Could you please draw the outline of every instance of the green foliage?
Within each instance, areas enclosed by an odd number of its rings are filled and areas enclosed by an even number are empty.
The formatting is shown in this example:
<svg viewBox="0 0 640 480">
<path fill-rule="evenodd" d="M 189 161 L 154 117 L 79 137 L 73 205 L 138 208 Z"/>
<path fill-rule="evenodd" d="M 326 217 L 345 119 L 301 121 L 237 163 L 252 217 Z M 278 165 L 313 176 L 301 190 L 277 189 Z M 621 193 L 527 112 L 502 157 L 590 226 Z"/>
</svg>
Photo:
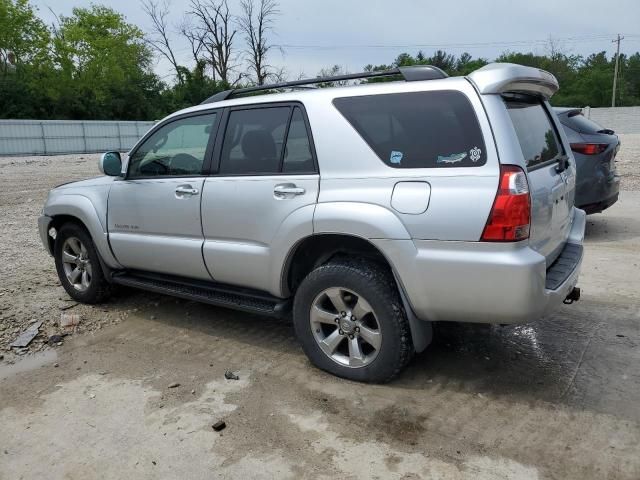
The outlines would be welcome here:
<svg viewBox="0 0 640 480">
<path fill-rule="evenodd" d="M 72 17 L 62 17 L 53 41 L 58 87 L 53 94 L 59 109 L 53 116 L 81 119 L 100 119 L 109 118 L 130 119 L 149 118 L 158 114 L 157 102 L 161 85 L 151 68 L 151 54 L 143 40 L 143 32 L 136 27 L 127 23 L 122 15 L 106 7 L 93 5 L 89 8 L 74 8 Z"/>
<path fill-rule="evenodd" d="M 611 102 L 615 58 L 608 58 L 605 51 L 584 57 L 554 52 L 549 55 L 538 55 L 531 53 L 505 52 L 494 61 L 513 63 L 544 69 L 554 74 L 560 85 L 560 90 L 552 98 L 552 104 L 559 106 L 582 106 L 603 107 L 610 106 Z M 414 56 L 403 52 L 390 65 L 366 65 L 365 71 L 386 70 L 401 66 L 423 65 L 427 64 L 439 67 L 451 76 L 466 75 L 488 63 L 486 59 L 480 58 L 474 59 L 468 52 L 456 57 L 438 49 L 430 58 L 420 51 Z M 628 57 L 621 53 L 619 61 L 619 77 L 616 106 L 629 106 L 640 105 L 640 53 L 636 53 Z M 394 80 L 389 78 L 368 79 L 368 82 L 381 82 Z"/>
<path fill-rule="evenodd" d="M 40 78 L 45 77 L 52 65 L 49 55 L 50 39 L 49 31 L 26 0 L 0 0 L 0 116 L 19 118 L 25 116 L 38 117 L 41 113 L 44 99 L 40 89 L 41 82 Z"/>
<path fill-rule="evenodd" d="M 486 59 L 481 58 L 475 59 L 468 53 L 463 53 L 458 58 L 441 50 L 437 50 L 432 57 L 428 57 L 420 50 L 415 57 L 407 53 L 403 53 L 399 55 L 391 65 L 369 65 L 365 66 L 365 71 L 375 71 L 386 70 L 404 66 L 429 65 L 435 66 L 445 71 L 448 75 L 453 76 L 466 75 L 488 63 Z M 367 81 L 373 83 L 395 80 L 392 78 L 374 78 Z"/>
<path fill-rule="evenodd" d="M 196 104 L 223 88 L 204 74 L 204 64 L 199 64 L 191 71 L 183 67 L 185 80 L 182 84 L 169 87 L 152 71 L 153 56 L 144 40 L 144 34 L 138 27 L 127 22 L 123 15 L 106 6 L 94 5 L 88 8 L 74 8 L 70 17 L 61 17 L 58 27 L 50 29 L 45 26 L 27 0 L 0 0 L 0 118 L 121 119 L 125 120 L 158 119 L 172 111 Z"/>
</svg>

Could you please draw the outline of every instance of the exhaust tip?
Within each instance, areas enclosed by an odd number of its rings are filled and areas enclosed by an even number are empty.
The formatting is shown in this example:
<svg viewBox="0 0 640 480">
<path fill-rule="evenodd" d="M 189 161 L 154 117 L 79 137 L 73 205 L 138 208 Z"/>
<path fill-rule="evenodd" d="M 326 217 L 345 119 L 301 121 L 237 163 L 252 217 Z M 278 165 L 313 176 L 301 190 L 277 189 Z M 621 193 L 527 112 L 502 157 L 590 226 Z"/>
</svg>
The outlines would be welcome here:
<svg viewBox="0 0 640 480">
<path fill-rule="evenodd" d="M 563 303 L 566 304 L 571 304 L 578 301 L 580 298 L 581 292 L 580 288 L 576 287 L 574 287 L 564 300 Z"/>
</svg>

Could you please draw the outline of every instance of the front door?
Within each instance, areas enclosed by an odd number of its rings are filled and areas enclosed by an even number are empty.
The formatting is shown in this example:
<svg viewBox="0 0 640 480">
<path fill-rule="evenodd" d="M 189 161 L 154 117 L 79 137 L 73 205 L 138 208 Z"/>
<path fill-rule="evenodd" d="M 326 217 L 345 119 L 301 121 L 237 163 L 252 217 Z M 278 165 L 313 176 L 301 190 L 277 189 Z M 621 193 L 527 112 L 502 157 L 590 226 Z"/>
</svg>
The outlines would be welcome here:
<svg viewBox="0 0 640 480">
<path fill-rule="evenodd" d="M 216 124 L 216 113 L 208 112 L 195 116 L 183 117 L 169 122 L 155 130 L 130 156 L 126 178 L 113 183 L 109 196 L 108 211 L 108 227 L 110 243 L 115 256 L 122 265 L 128 268 L 207 280 L 211 279 L 205 266 L 202 255 L 203 238 L 200 211 L 206 159 L 211 157 L 213 132 Z"/>
<path fill-rule="evenodd" d="M 230 109 L 222 144 L 217 149 L 217 171 L 205 180 L 202 202 L 204 242 L 203 253 L 206 264 L 214 279 L 219 282 L 255 288 L 277 294 L 280 269 L 286 253 L 296 239 L 312 234 L 314 209 L 318 198 L 319 178 L 304 110 L 294 103 Z"/>
</svg>

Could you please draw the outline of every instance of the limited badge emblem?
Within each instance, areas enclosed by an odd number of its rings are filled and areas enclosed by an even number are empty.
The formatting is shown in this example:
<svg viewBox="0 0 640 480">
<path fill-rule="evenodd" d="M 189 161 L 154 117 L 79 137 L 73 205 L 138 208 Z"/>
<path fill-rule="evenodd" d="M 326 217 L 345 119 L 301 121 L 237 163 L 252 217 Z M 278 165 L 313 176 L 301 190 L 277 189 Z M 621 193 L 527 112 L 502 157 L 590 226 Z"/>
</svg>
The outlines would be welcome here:
<svg viewBox="0 0 640 480">
<path fill-rule="evenodd" d="M 476 146 L 469 151 L 469 155 L 470 159 L 474 162 L 477 162 L 480 158 L 482 153 L 481 149 Z"/>
</svg>

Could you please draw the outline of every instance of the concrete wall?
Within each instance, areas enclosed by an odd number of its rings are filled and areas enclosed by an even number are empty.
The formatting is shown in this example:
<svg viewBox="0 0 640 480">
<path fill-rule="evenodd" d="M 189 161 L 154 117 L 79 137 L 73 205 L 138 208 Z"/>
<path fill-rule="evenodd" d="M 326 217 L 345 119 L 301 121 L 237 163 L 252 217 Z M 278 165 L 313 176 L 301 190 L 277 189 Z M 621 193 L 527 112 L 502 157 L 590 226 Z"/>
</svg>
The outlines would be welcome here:
<svg viewBox="0 0 640 480">
<path fill-rule="evenodd" d="M 626 134 L 640 134 L 640 107 L 626 107 L 604 108 L 593 108 L 585 107 L 583 110 L 584 115 L 590 118 L 604 127 L 612 129 L 617 133 Z"/>
<path fill-rule="evenodd" d="M 155 122 L 129 121 L 77 121 L 55 120 L 44 121 L 36 120 L 0 120 L 0 156 L 19 155 L 48 155 L 78 153 L 97 153 L 111 150 L 128 151 L 143 134 L 152 126 Z"/>
</svg>

